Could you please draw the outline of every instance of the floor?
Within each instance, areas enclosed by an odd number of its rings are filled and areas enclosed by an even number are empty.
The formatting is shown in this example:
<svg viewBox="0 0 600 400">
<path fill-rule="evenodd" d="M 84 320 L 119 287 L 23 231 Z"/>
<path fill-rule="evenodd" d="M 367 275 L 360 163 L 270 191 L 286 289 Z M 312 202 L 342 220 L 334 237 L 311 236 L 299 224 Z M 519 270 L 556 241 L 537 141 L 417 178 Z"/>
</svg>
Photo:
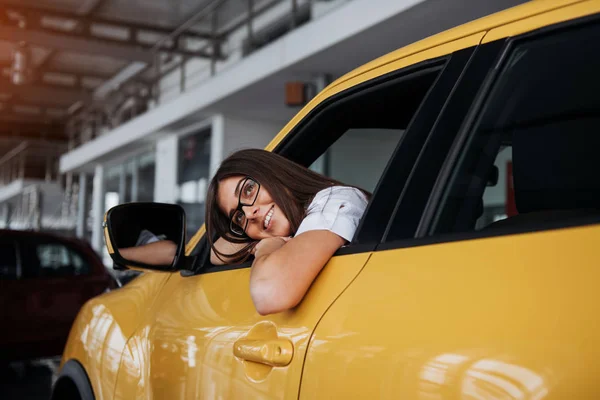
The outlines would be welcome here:
<svg viewBox="0 0 600 400">
<path fill-rule="evenodd" d="M 40 399 L 48 400 L 51 392 L 51 386 L 55 378 L 55 371 L 58 369 L 59 359 L 49 359 L 26 363 L 15 363 L 0 368 L 0 399 L 5 400 L 36 400 Z"/>
</svg>

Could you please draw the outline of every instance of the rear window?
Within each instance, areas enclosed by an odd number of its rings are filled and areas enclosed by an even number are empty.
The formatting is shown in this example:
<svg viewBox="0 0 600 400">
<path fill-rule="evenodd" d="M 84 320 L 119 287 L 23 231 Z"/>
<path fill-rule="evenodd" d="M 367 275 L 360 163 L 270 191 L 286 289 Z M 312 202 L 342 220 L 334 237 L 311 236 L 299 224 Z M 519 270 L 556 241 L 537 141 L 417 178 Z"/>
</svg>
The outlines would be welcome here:
<svg viewBox="0 0 600 400">
<path fill-rule="evenodd" d="M 80 275 L 85 275 L 91 273 L 91 269 L 89 265 L 79 253 L 61 243 L 55 242 L 53 243 L 37 243 L 35 249 L 37 257 L 39 261 L 39 276 L 46 277 L 60 277 Z"/>
</svg>

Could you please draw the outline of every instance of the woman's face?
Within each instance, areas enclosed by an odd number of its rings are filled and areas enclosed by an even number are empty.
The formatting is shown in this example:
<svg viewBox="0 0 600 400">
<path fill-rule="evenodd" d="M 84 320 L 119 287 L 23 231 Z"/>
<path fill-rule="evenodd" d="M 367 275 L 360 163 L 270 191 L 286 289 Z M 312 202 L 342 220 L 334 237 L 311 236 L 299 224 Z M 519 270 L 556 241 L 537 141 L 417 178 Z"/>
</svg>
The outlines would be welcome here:
<svg viewBox="0 0 600 400">
<path fill-rule="evenodd" d="M 253 188 L 249 183 L 244 176 L 236 176 L 223 179 L 220 181 L 217 195 L 217 203 L 222 212 L 231 219 L 238 207 L 239 201 L 241 196 L 242 203 L 251 203 L 256 196 L 253 206 L 245 206 L 241 207 L 247 224 L 245 232 L 247 236 L 255 240 L 259 240 L 271 237 L 285 237 L 290 236 L 291 232 L 290 223 L 281 210 L 275 203 L 270 194 L 264 186 L 257 187 Z M 242 229 L 246 222 L 239 218 L 239 221 Z M 244 201 L 246 195 L 251 201 Z M 251 190 L 259 190 L 257 195 Z"/>
</svg>

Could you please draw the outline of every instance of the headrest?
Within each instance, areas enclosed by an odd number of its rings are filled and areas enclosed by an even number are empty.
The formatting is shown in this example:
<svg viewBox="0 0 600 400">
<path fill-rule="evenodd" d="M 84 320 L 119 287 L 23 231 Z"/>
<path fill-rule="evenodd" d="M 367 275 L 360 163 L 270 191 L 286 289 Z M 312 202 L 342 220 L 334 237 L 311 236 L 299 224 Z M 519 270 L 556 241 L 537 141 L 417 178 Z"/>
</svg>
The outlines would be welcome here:
<svg viewBox="0 0 600 400">
<path fill-rule="evenodd" d="M 559 210 L 589 208 L 600 208 L 600 118 L 594 117 L 567 121 L 553 122 L 543 126 L 529 127 L 516 130 L 512 133 L 513 173 L 516 205 L 519 213 L 525 213 L 546 210 Z"/>
</svg>

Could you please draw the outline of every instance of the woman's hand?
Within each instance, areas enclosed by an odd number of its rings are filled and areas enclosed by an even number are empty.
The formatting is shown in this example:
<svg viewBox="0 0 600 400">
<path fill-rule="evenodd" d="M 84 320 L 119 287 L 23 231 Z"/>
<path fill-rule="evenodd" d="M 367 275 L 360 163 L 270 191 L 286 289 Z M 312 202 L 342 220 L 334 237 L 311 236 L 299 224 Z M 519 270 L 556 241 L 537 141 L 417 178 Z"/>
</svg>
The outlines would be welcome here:
<svg viewBox="0 0 600 400">
<path fill-rule="evenodd" d="M 135 247 L 125 248 L 121 248 L 118 250 L 120 254 L 124 259 L 138 262 L 150 265 L 171 265 L 176 255 L 177 245 L 173 242 L 169 240 L 162 240 L 160 241 Z"/>
<path fill-rule="evenodd" d="M 255 259 L 268 255 L 272 253 L 280 248 L 292 238 L 288 237 L 273 237 L 271 238 L 263 239 L 259 241 L 257 245 L 253 248 L 252 253 L 255 257 Z"/>
</svg>

